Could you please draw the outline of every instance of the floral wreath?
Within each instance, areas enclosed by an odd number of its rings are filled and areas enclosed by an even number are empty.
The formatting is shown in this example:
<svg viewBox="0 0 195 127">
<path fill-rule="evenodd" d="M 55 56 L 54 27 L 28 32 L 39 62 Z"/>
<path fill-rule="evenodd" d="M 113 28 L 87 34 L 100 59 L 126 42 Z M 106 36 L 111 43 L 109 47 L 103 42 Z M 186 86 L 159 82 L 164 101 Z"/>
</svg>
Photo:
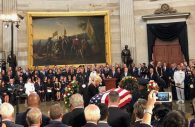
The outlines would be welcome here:
<svg viewBox="0 0 195 127">
<path fill-rule="evenodd" d="M 123 78 L 122 79 L 119 83 L 119 87 L 130 91 L 132 93 L 138 90 L 138 82 L 136 78 L 132 76 L 127 76 Z"/>
<path fill-rule="evenodd" d="M 148 91 L 156 90 L 157 92 L 159 90 L 159 86 L 158 85 L 154 80 L 150 80 L 148 84 L 147 83 L 147 87 Z"/>
<path fill-rule="evenodd" d="M 79 86 L 78 81 L 73 81 L 71 82 L 67 85 L 65 89 L 64 98 L 65 108 L 68 109 L 70 108 L 70 97 L 74 94 L 79 92 Z"/>
</svg>

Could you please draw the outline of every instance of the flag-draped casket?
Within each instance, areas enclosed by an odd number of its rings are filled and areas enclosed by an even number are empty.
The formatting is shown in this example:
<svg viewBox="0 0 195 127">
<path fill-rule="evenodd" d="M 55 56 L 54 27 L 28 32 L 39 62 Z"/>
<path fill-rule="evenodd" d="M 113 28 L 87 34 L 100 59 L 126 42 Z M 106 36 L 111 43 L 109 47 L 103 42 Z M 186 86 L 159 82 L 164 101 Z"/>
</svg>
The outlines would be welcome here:
<svg viewBox="0 0 195 127">
<path fill-rule="evenodd" d="M 132 99 L 132 95 L 131 95 L 130 91 L 126 90 L 127 89 L 118 88 L 114 88 L 110 90 L 108 90 L 108 91 L 97 94 L 93 97 L 90 99 L 90 104 L 94 104 L 105 103 L 107 106 L 108 104 L 108 96 L 111 91 L 117 91 L 119 94 L 120 99 L 119 108 L 120 108 L 124 106 L 129 103 L 130 103 L 131 99 Z"/>
</svg>

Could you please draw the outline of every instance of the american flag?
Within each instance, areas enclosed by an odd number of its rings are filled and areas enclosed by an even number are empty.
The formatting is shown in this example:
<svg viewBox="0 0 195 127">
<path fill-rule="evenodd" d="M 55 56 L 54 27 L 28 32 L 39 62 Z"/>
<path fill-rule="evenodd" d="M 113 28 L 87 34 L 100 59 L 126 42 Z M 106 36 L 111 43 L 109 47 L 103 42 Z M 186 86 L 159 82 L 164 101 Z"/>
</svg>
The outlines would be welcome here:
<svg viewBox="0 0 195 127">
<path fill-rule="evenodd" d="M 114 88 L 110 90 L 108 90 L 108 91 L 97 94 L 93 97 L 90 99 L 90 104 L 94 104 L 105 103 L 107 106 L 108 104 L 108 96 L 111 91 L 117 91 L 119 94 L 120 99 L 119 108 L 123 107 L 124 106 L 129 103 L 130 103 L 131 99 L 132 99 L 132 95 L 129 93 L 131 92 L 121 88 Z"/>
</svg>

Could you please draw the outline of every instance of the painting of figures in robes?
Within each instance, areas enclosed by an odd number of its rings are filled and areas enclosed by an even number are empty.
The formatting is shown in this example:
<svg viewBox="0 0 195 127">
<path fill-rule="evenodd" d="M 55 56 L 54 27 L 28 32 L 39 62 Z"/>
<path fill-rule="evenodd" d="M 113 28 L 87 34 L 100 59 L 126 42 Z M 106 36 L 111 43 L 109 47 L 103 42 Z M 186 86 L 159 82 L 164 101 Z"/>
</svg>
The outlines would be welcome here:
<svg viewBox="0 0 195 127">
<path fill-rule="evenodd" d="M 28 23 L 33 25 L 32 26 L 29 30 L 29 44 L 31 48 L 29 51 L 29 57 L 30 65 L 35 66 L 58 65 L 86 64 L 103 63 L 109 63 L 110 59 L 110 43 L 108 25 L 109 25 L 106 19 L 107 15 L 100 15 L 80 15 L 76 16 L 76 14 L 70 15 L 64 15 L 60 13 L 60 15 L 56 14 L 49 14 L 45 16 L 35 13 L 34 17 L 32 13 L 30 13 L 28 19 Z"/>
</svg>

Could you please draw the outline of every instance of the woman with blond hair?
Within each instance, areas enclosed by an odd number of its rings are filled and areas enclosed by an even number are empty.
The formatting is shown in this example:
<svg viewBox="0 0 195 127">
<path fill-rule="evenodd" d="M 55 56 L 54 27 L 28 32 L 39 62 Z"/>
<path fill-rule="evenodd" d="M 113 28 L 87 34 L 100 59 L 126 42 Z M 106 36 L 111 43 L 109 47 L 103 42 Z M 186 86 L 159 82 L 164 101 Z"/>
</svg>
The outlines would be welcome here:
<svg viewBox="0 0 195 127">
<path fill-rule="evenodd" d="M 88 103 L 90 99 L 94 96 L 99 93 L 99 88 L 98 90 L 99 86 L 99 85 L 102 81 L 101 77 L 98 75 L 96 75 L 94 79 L 94 83 L 93 81 L 90 85 L 89 83 L 88 90 Z"/>
</svg>

